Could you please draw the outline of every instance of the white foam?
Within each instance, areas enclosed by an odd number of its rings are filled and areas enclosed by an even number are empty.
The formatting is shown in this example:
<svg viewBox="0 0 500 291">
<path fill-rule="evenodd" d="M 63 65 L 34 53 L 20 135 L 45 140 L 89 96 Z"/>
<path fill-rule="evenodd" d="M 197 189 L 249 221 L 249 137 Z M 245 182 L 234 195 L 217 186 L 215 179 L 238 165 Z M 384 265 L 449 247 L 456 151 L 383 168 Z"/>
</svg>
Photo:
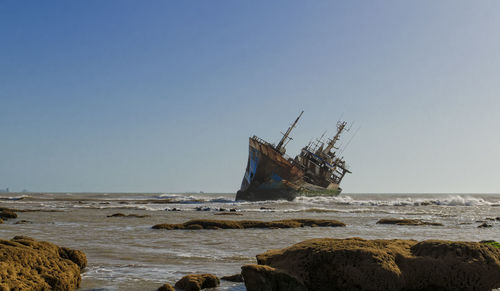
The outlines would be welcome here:
<svg viewBox="0 0 500 291">
<path fill-rule="evenodd" d="M 444 197 L 416 198 L 409 197 L 401 198 L 396 198 L 388 200 L 358 200 L 346 195 L 340 195 L 342 196 L 330 197 L 323 196 L 311 197 L 297 197 L 295 201 L 306 204 L 322 204 L 320 205 L 329 204 L 345 205 L 366 206 L 426 206 L 430 205 L 445 206 L 469 206 L 498 205 L 499 201 L 494 203 L 481 198 L 468 195 L 449 195 Z"/>
</svg>

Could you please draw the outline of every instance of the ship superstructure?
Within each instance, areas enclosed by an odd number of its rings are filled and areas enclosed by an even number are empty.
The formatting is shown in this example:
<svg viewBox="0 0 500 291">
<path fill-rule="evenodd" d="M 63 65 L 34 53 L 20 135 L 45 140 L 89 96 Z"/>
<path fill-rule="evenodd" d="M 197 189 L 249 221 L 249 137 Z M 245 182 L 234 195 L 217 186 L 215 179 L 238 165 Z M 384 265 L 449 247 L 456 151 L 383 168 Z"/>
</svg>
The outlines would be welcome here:
<svg viewBox="0 0 500 291">
<path fill-rule="evenodd" d="M 346 121 L 338 121 L 336 134 L 330 139 L 323 141 L 324 135 L 320 138 L 304 147 L 299 154 L 293 159 L 287 156 L 285 147 L 291 139 L 290 134 L 297 124 L 303 113 L 303 110 L 287 130 L 276 146 L 253 135 L 249 140 L 249 155 L 245 174 L 240 189 L 237 193 L 236 200 L 244 200 L 251 201 L 285 199 L 292 200 L 297 196 L 304 195 L 317 196 L 321 195 L 334 196 L 340 194 L 341 190 L 339 186 L 346 173 L 350 173 L 343 158 L 337 155 L 337 145 L 342 133 L 348 130 Z"/>
</svg>

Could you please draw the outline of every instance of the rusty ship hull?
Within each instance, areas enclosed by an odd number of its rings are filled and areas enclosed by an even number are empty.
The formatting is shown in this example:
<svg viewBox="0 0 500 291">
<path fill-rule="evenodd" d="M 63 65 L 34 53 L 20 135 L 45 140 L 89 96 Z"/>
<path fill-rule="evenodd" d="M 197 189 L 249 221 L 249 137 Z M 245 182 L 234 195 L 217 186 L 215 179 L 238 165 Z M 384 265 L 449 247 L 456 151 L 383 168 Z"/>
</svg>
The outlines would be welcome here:
<svg viewBox="0 0 500 291">
<path fill-rule="evenodd" d="M 334 184 L 330 184 L 326 187 L 315 185 L 307 182 L 305 172 L 291 159 L 277 152 L 272 145 L 256 137 L 249 138 L 249 155 L 246 169 L 240 189 L 237 193 L 236 200 L 254 201 L 271 200 L 292 200 L 299 196 L 336 196 L 340 194 L 341 188 Z"/>
<path fill-rule="evenodd" d="M 337 133 L 330 139 L 323 141 L 324 133 L 315 143 L 311 142 L 293 159 L 287 156 L 285 147 L 292 138 L 288 136 L 296 125 L 303 113 L 303 110 L 285 133 L 277 145 L 271 144 L 255 136 L 249 138 L 249 152 L 247 165 L 240 189 L 236 195 L 236 200 L 256 201 L 267 200 L 294 200 L 298 195 L 313 196 L 335 196 L 340 194 L 341 190 L 339 186 L 346 173 L 350 173 L 343 158 L 338 156 L 336 144 L 339 140 L 342 132 L 347 131 L 345 122 L 337 121 Z"/>
</svg>

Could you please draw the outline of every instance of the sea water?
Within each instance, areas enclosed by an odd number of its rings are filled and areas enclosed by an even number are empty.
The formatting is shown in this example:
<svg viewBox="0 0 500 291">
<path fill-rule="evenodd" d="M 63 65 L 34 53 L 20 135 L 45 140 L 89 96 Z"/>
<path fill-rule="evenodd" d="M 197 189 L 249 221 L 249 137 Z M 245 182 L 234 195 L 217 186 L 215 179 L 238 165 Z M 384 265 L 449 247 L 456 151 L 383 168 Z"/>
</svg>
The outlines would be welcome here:
<svg viewBox="0 0 500 291">
<path fill-rule="evenodd" d="M 500 222 L 494 219 L 500 215 L 500 194 L 343 194 L 337 197 L 300 197 L 293 201 L 234 202 L 235 194 L 220 194 L 76 193 L 44 193 L 40 194 L 2 193 L 0 197 L 0 206 L 31 211 L 18 213 L 18 219 L 8 220 L 0 226 L 0 239 L 10 239 L 18 234 L 84 251 L 88 259 L 88 266 L 82 274 L 81 290 L 155 290 L 164 283 L 173 284 L 183 276 L 192 273 L 211 273 L 220 277 L 239 273 L 242 265 L 256 263 L 255 256 L 269 249 L 283 248 L 304 240 L 314 238 L 338 238 L 359 237 L 369 239 L 437 239 L 467 241 L 500 240 Z M 294 218 L 335 219 L 347 223 L 346 227 L 307 227 L 291 229 L 181 230 L 153 230 L 152 226 L 159 223 L 181 223 L 193 219 L 218 219 L 277 220 Z M 444 226 L 404 226 L 375 224 L 381 218 L 409 218 L 442 223 Z M 244 284 L 221 281 L 221 286 L 215 290 L 245 290 Z M 147 215 L 143 218 L 131 217 L 106 217 L 115 213 Z M 242 215 L 214 215 L 232 210 Z M 485 221 L 493 226 L 488 228 L 477 228 Z M 25 219 L 28 223 L 14 224 Z"/>
</svg>

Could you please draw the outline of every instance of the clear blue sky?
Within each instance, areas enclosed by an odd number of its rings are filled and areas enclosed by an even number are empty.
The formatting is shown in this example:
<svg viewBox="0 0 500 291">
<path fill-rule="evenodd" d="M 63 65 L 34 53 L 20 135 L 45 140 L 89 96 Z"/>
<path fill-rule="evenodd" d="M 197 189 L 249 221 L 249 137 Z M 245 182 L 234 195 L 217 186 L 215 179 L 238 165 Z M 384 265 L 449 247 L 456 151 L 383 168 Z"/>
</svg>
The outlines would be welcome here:
<svg viewBox="0 0 500 291">
<path fill-rule="evenodd" d="M 171 192 L 182 191 L 234 192 L 239 188 L 247 159 L 248 137 L 255 134 L 274 143 L 302 108 L 305 112 L 287 152 L 293 155 L 312 138 L 327 130 L 333 131 L 340 115 L 361 128 L 343 155 L 353 171 L 342 184 L 345 192 L 500 192 L 500 1 L 105 1 L 32 1 L 2 0 L 0 5 L 0 188 L 27 189 L 34 191 L 111 191 Z"/>
</svg>

